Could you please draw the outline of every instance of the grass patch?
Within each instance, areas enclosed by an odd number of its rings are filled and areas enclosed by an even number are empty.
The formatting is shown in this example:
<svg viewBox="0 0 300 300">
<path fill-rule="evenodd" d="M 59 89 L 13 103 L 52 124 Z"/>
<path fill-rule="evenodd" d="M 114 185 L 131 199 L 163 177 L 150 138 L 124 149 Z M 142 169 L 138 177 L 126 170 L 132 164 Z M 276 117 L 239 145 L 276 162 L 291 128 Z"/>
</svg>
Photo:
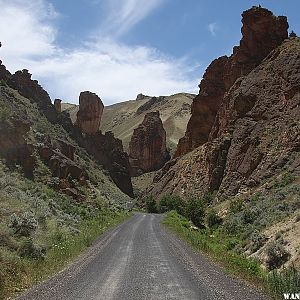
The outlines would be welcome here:
<svg viewBox="0 0 300 300">
<path fill-rule="evenodd" d="M 0 275 L 0 299 L 3 299 L 27 288 L 53 275 L 64 268 L 71 261 L 88 247 L 106 230 L 115 226 L 123 221 L 131 215 L 125 211 L 113 212 L 107 210 L 101 212 L 95 217 L 89 220 L 85 220 L 81 222 L 78 233 L 73 235 L 62 230 L 58 230 L 52 234 L 52 238 L 53 244 L 44 257 L 38 260 L 26 258 L 22 258 L 12 253 L 0 248 L 0 264 L 1 268 Z"/>
<path fill-rule="evenodd" d="M 260 267 L 260 263 L 255 260 L 239 254 L 233 250 L 241 241 L 236 237 L 228 235 L 218 229 L 214 230 L 210 229 L 202 229 L 198 231 L 192 230 L 188 219 L 180 215 L 175 210 L 167 213 L 163 224 L 176 233 L 179 237 L 183 239 L 194 248 L 205 253 L 211 258 L 219 263 L 224 269 L 226 271 L 234 275 L 241 277 L 254 284 L 266 290 L 276 299 L 282 299 L 284 293 L 297 293 L 300 289 L 300 272 L 294 269 L 289 269 L 282 272 L 275 271 L 268 273 Z"/>
</svg>

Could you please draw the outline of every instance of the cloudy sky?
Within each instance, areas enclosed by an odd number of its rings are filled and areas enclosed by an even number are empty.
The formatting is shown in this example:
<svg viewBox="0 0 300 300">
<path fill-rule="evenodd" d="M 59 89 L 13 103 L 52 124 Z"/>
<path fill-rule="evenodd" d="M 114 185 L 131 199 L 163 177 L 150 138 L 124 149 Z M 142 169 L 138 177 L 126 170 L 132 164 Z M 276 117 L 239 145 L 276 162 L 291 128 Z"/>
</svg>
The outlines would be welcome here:
<svg viewBox="0 0 300 300">
<path fill-rule="evenodd" d="M 265 0 L 257 1 L 243 0 L 232 0 L 227 2 L 219 0 L 66 0 L 0 0 L 0 40 L 3 45 L 0 49 L 0 58 L 11 72 L 24 68 L 29 69 L 32 74 L 49 93 L 52 98 L 60 98 L 67 102 L 78 103 L 79 91 L 89 90 L 98 94 L 106 105 L 123 100 L 134 99 L 139 92 L 150 95 L 166 95 L 181 92 L 198 92 L 197 86 L 205 69 L 212 59 L 225 54 L 231 54 L 232 46 L 238 44 L 240 38 L 241 12 L 246 9 L 259 4 L 272 10 L 276 15 L 288 15 L 290 28 L 300 35 L 300 1 L 294 0 L 277 1 Z"/>
</svg>

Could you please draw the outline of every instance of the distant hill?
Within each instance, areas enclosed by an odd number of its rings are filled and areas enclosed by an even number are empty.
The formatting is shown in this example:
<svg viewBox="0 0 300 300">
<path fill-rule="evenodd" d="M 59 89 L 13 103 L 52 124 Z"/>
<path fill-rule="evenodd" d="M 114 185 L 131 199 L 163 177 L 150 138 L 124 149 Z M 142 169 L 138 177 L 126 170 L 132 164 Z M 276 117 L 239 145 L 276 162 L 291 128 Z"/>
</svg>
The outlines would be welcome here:
<svg viewBox="0 0 300 300">
<path fill-rule="evenodd" d="M 100 128 L 102 132 L 112 131 L 116 137 L 122 140 L 125 149 L 128 149 L 130 139 L 134 130 L 142 121 L 146 113 L 157 110 L 159 111 L 167 134 L 167 146 L 170 150 L 173 153 L 180 138 L 184 135 L 188 121 L 190 117 L 190 109 L 192 101 L 195 96 L 194 94 L 181 93 L 168 96 L 153 97 L 147 96 L 142 96 L 138 97 L 138 100 L 131 100 L 118 103 L 105 107 Z M 75 122 L 78 109 L 78 105 L 65 103 L 61 105 L 63 110 L 67 110 L 70 114 L 72 121 Z"/>
</svg>

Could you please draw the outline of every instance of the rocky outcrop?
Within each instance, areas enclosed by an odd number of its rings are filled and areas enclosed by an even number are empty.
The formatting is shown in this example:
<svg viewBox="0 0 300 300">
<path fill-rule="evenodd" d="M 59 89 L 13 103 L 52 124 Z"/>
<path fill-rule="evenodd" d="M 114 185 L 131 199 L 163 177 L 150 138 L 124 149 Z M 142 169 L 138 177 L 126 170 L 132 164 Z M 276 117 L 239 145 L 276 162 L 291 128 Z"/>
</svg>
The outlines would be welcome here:
<svg viewBox="0 0 300 300">
<path fill-rule="evenodd" d="M 0 121 L 0 156 L 5 158 L 8 166 L 14 166 L 17 164 L 21 165 L 23 169 L 26 176 L 32 177 L 35 164 L 35 159 L 33 155 L 34 148 L 32 144 L 27 142 L 26 137 L 27 134 L 30 130 L 31 123 L 25 120 L 19 119 L 11 119 L 4 121 Z"/>
<path fill-rule="evenodd" d="M 158 97 L 152 97 L 145 103 L 138 108 L 136 112 L 137 115 L 141 114 L 145 112 L 154 108 L 154 106 L 158 104 L 158 103 L 163 104 L 163 103 L 166 99 L 166 97 L 164 96 L 160 96 Z"/>
<path fill-rule="evenodd" d="M 166 162 L 170 158 L 166 148 L 166 134 L 158 111 L 152 112 L 146 114 L 142 123 L 135 129 L 130 142 L 129 147 L 129 152 L 130 162 L 132 170 L 132 175 L 135 176 L 140 175 L 144 173 L 154 171 L 160 169 Z"/>
<path fill-rule="evenodd" d="M 141 93 L 137 95 L 136 100 L 137 101 L 144 100 L 142 99 L 148 98 L 150 97 L 145 95 Z"/>
<path fill-rule="evenodd" d="M 76 124 L 82 133 L 89 134 L 93 134 L 99 131 L 101 119 L 103 112 L 104 106 L 100 98 L 96 94 L 86 91 L 81 93 L 79 99 L 79 110 L 77 114 L 77 119 L 75 124 Z"/>
<path fill-rule="evenodd" d="M 58 99 L 55 99 L 54 102 L 54 106 L 57 112 L 60 113 L 61 113 L 62 109 L 61 108 L 61 104 L 62 100 Z"/>
<path fill-rule="evenodd" d="M 37 80 L 31 80 L 32 73 L 31 75 L 25 68 L 24 70 L 18 71 L 9 78 L 7 80 L 7 84 L 11 87 L 19 92 L 23 96 L 29 99 L 33 102 L 37 104 L 39 108 L 51 123 L 58 123 L 57 114 L 54 105 L 53 105 L 49 96 L 47 92 L 39 85 Z"/>
<path fill-rule="evenodd" d="M 226 90 L 216 110 L 216 115 L 210 126 L 206 131 L 205 139 L 199 142 L 201 146 L 191 145 L 196 148 L 191 152 L 189 146 L 184 149 L 189 153 L 168 163 L 156 176 L 152 185 L 145 193 L 157 195 L 165 193 L 179 193 L 187 196 L 193 194 L 200 196 L 208 192 L 216 191 L 218 200 L 229 199 L 236 195 L 249 192 L 267 181 L 272 182 L 277 175 L 287 173 L 298 178 L 300 174 L 300 85 L 300 45 L 298 37 L 285 40 L 279 47 L 269 53 L 265 59 L 249 73 L 238 78 L 227 91 L 226 82 L 221 80 L 220 90 Z M 280 22 L 287 23 L 285 18 L 270 17 L 270 13 L 263 8 L 253 8 L 244 14 L 244 19 L 250 14 L 257 16 L 257 25 L 247 22 L 254 28 L 263 28 L 263 32 L 268 32 L 266 25 L 261 26 L 260 14 L 266 14 L 264 19 L 269 21 L 270 31 L 279 30 L 272 42 L 266 44 L 271 48 L 285 36 L 282 28 L 288 28 Z M 217 61 L 213 62 L 209 69 L 221 66 L 228 63 L 228 59 L 222 58 Z M 192 128 L 195 135 L 187 135 L 193 141 L 200 136 L 196 134 L 196 129 L 200 132 L 198 127 Z M 203 99 L 197 105 L 203 104 L 205 97 L 201 88 L 198 100 Z M 254 62 L 263 50 L 253 52 Z M 208 80 L 206 75 L 201 84 L 212 82 Z M 199 127 L 201 120 L 194 117 L 190 120 L 197 120 Z M 251 43 L 249 38 L 249 49 L 255 48 Z M 214 108 L 207 106 L 210 113 Z M 218 72 L 219 77 L 223 77 L 222 72 Z M 274 19 L 275 23 L 269 20 Z"/>
<path fill-rule="evenodd" d="M 99 130 L 97 133 L 90 135 L 86 135 L 82 141 L 82 145 L 104 168 L 108 170 L 111 177 L 114 182 L 118 187 L 122 191 L 131 197 L 133 197 L 133 189 L 131 181 L 130 171 L 130 167 L 128 155 L 123 148 L 122 141 L 115 138 L 112 132 L 107 132 L 103 135 Z"/>
<path fill-rule="evenodd" d="M 72 179 L 76 179 L 80 185 L 87 185 L 88 175 L 84 168 L 74 161 L 74 154 L 75 148 L 70 144 L 64 141 L 58 140 L 52 141 L 48 139 L 44 143 L 40 143 L 39 146 L 38 151 L 41 158 L 48 166 L 51 171 L 53 176 L 59 178 L 58 182 L 49 183 L 52 187 L 57 189 L 76 200 L 82 202 L 85 200 L 85 196 L 79 191 L 76 185 Z"/>
<path fill-rule="evenodd" d="M 207 69 L 199 86 L 200 90 L 199 95 L 194 99 L 191 110 L 192 115 L 189 121 L 185 135 L 179 142 L 175 155 L 176 158 L 185 154 L 208 141 L 211 130 L 215 121 L 215 118 L 222 102 L 225 94 L 233 85 L 238 78 L 246 75 L 257 66 L 261 63 L 264 58 L 274 49 L 280 45 L 288 36 L 288 25 L 286 17 L 276 17 L 269 10 L 259 7 L 253 7 L 242 14 L 242 38 L 239 46 L 233 48 L 233 53 L 230 57 L 224 56 L 214 60 Z"/>
<path fill-rule="evenodd" d="M 6 81 L 9 77 L 10 79 L 11 74 L 2 63 L 1 59 L 0 61 L 0 80 Z"/>
<path fill-rule="evenodd" d="M 81 182 L 82 182 L 89 178 L 85 170 L 75 162 L 62 153 L 59 149 L 55 148 L 55 146 L 50 144 L 40 145 L 39 149 L 39 153 L 41 157 L 47 164 L 52 172 L 53 176 L 58 177 L 61 179 L 66 179 L 70 178 L 76 179 Z"/>
<path fill-rule="evenodd" d="M 75 125 L 79 132 L 77 133 L 76 138 L 80 146 L 86 149 L 88 153 L 92 155 L 109 173 L 112 179 L 119 189 L 133 198 L 133 189 L 131 181 L 129 159 L 127 154 L 123 148 L 122 141 L 115 138 L 112 132 L 101 133 L 99 129 L 104 106 L 100 98 L 96 94 L 89 92 L 81 92 L 79 100 L 80 105 Z"/>
</svg>

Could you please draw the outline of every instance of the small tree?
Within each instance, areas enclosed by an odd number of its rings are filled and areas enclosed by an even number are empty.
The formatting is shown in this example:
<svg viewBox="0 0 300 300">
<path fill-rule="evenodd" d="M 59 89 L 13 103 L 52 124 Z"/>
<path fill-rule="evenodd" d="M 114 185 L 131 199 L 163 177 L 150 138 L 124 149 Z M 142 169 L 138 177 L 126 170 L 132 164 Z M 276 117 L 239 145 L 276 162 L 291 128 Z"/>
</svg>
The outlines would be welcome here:
<svg viewBox="0 0 300 300">
<path fill-rule="evenodd" d="M 155 200 L 153 196 L 151 195 L 147 197 L 145 202 L 147 211 L 150 213 L 155 213 L 159 212 L 157 210 L 157 205 Z"/>
<path fill-rule="evenodd" d="M 193 223 L 195 225 L 198 227 L 203 227 L 203 223 L 205 214 L 205 206 L 201 198 L 190 198 L 187 204 L 187 215 L 188 217 Z"/>
<path fill-rule="evenodd" d="M 292 30 L 289 35 L 290 38 L 293 38 L 297 37 L 297 34 Z"/>
<path fill-rule="evenodd" d="M 178 211 L 176 212 L 184 216 L 186 215 L 186 204 L 179 195 L 173 195 L 167 194 L 162 196 L 159 202 L 158 209 L 160 213 L 162 213 L 173 210 Z"/>
<path fill-rule="evenodd" d="M 212 209 L 208 211 L 206 218 L 207 224 L 209 228 L 214 228 L 219 226 L 222 222 L 222 218 L 219 217 L 215 210 Z"/>
</svg>

